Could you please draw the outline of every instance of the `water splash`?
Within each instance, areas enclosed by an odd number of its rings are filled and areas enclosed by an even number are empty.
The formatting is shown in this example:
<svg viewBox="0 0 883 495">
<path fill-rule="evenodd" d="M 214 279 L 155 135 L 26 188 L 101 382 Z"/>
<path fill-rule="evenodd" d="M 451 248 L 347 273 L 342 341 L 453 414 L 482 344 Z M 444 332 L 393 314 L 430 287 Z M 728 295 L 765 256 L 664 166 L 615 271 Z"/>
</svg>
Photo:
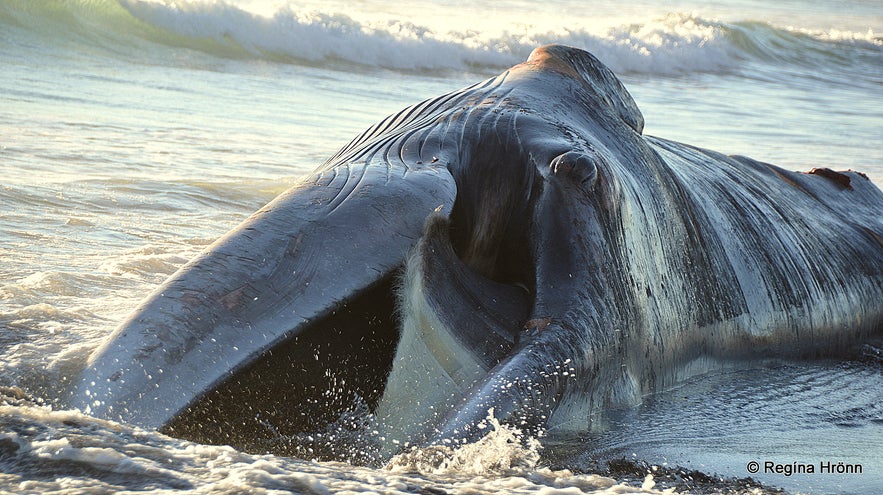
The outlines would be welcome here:
<svg viewBox="0 0 883 495">
<path fill-rule="evenodd" d="M 477 441 L 456 446 L 436 445 L 421 448 L 415 447 L 406 452 L 397 455 L 388 462 L 384 469 L 393 472 L 413 472 L 436 475 L 451 474 L 481 476 L 503 476 L 535 470 L 540 459 L 541 444 L 538 439 L 524 434 L 520 429 L 500 423 L 494 416 L 494 409 L 490 408 L 486 419 L 477 427 L 481 429 L 491 428 L 486 435 Z"/>
</svg>

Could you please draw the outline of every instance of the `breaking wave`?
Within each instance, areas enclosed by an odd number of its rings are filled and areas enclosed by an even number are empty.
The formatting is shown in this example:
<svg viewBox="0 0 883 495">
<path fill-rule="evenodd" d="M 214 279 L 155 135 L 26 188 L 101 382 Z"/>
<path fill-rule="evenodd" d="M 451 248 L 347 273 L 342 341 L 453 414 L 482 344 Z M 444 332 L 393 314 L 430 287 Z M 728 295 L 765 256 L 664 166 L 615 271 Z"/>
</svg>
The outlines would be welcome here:
<svg viewBox="0 0 883 495">
<path fill-rule="evenodd" d="M 588 19 L 568 18 L 565 26 L 546 23 L 503 22 L 506 27 L 497 30 L 471 29 L 467 26 L 424 25 L 405 17 L 347 14 L 332 11 L 300 10 L 290 4 L 277 2 L 272 10 L 254 11 L 244 4 L 221 0 L 175 2 L 168 0 L 79 0 L 61 3 L 48 0 L 14 0 L 0 5 L 0 22 L 43 36 L 62 36 L 131 57 L 131 50 L 143 50 L 145 43 L 201 52 L 219 57 L 322 66 L 364 67 L 411 71 L 456 70 L 498 70 L 522 61 L 534 47 L 549 43 L 561 43 L 588 49 L 619 73 L 674 75 L 701 72 L 732 72 L 752 62 L 794 64 L 805 67 L 848 66 L 857 62 L 875 65 L 883 58 L 883 39 L 873 32 L 825 31 L 778 27 L 762 22 L 725 22 L 677 13 L 625 24 L 603 25 Z"/>
</svg>

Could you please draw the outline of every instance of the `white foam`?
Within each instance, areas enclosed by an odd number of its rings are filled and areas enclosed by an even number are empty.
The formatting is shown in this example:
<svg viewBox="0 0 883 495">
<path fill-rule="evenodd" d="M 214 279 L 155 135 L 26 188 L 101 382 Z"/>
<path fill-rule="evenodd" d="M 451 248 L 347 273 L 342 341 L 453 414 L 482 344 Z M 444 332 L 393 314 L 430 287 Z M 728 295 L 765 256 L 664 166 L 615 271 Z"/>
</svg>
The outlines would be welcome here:
<svg viewBox="0 0 883 495">
<path fill-rule="evenodd" d="M 486 435 L 477 441 L 454 447 L 443 445 L 415 448 L 394 457 L 388 462 L 385 468 L 392 472 L 418 472 L 424 474 L 455 474 L 469 476 L 500 476 L 520 474 L 536 468 L 540 457 L 540 444 L 538 440 L 524 435 L 521 430 L 507 425 L 503 425 L 493 416 L 493 409 L 489 409 L 486 421 L 478 427 L 491 427 Z"/>
<path fill-rule="evenodd" d="M 661 493 L 645 480 L 643 487 L 628 486 L 599 475 L 576 475 L 568 471 L 537 467 L 529 448 L 518 452 L 515 431 L 498 427 L 482 441 L 459 448 L 452 459 L 460 457 L 461 461 L 448 463 L 446 469 L 427 472 L 416 469 L 378 469 L 341 463 L 303 461 L 284 457 L 246 454 L 225 446 L 202 445 L 166 437 L 160 434 L 86 416 L 76 411 L 59 411 L 15 401 L 13 406 L 0 395 L 0 447 L 6 450 L 0 464 L 0 493 L 38 493 L 64 491 L 68 493 L 107 493 L 122 490 L 145 491 L 156 494 L 177 493 L 183 488 L 193 493 L 304 493 L 319 494 L 342 493 L 363 494 L 376 493 L 405 494 L 438 492 L 502 494 L 521 493 L 606 495 L 628 493 Z"/>
<path fill-rule="evenodd" d="M 832 28 L 827 30 L 810 29 L 794 27 L 789 28 L 789 29 L 811 37 L 826 41 L 853 42 L 861 42 L 878 46 L 883 46 L 883 37 L 875 33 L 873 29 L 869 28 L 865 31 L 851 31 Z"/>
<path fill-rule="evenodd" d="M 776 35 L 781 30 L 762 24 L 766 29 L 750 29 L 755 23 L 734 24 L 705 19 L 695 15 L 677 13 L 625 23 L 608 19 L 606 23 L 587 17 L 540 16 L 525 23 L 522 16 L 506 17 L 506 13 L 497 11 L 493 19 L 482 18 L 480 23 L 472 25 L 461 15 L 457 24 L 454 20 L 427 16 L 410 18 L 408 12 L 399 13 L 339 12 L 332 10 L 303 10 L 290 3 L 234 5 L 221 0 L 203 0 L 183 3 L 159 0 L 122 0 L 122 4 L 136 19 L 199 42 L 193 46 L 204 50 L 206 40 L 214 41 L 214 50 L 228 54 L 314 63 L 341 63 L 400 70 L 430 70 L 501 69 L 523 61 L 534 47 L 550 43 L 562 43 L 590 50 L 616 72 L 674 75 L 687 73 L 733 71 L 754 55 L 745 51 L 744 37 Z M 876 40 L 872 33 L 803 32 L 814 40 Z M 800 51 L 800 46 L 787 48 Z"/>
</svg>

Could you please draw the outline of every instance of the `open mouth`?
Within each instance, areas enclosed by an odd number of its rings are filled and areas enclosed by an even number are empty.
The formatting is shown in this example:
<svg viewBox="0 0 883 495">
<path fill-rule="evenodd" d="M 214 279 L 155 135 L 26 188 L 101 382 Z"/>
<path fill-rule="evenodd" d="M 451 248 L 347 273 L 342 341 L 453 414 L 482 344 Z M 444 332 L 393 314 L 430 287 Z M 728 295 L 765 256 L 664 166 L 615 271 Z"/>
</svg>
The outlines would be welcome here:
<svg viewBox="0 0 883 495">
<path fill-rule="evenodd" d="M 342 440 L 344 430 L 360 443 L 372 443 L 379 450 L 388 440 L 405 442 L 429 431 L 461 394 L 514 349 L 532 304 L 533 269 L 525 227 L 513 228 L 501 233 L 485 227 L 484 233 L 497 241 L 476 240 L 476 221 L 462 222 L 463 217 L 474 219 L 471 210 L 455 205 L 451 222 L 440 216 L 431 218 L 417 247 L 403 265 L 349 298 L 235 371 L 181 410 L 160 429 L 165 433 L 203 443 L 233 445 L 242 450 L 350 460 L 353 454 Z"/>
</svg>

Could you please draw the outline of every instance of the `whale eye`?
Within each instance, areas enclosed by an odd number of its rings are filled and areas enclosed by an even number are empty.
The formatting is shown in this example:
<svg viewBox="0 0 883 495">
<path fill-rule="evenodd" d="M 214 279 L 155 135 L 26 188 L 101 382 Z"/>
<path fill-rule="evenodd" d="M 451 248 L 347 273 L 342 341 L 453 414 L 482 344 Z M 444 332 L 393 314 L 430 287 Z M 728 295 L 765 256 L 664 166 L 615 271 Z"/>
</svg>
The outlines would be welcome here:
<svg viewBox="0 0 883 495">
<path fill-rule="evenodd" d="M 590 154 L 578 151 L 569 151 L 554 158 L 550 163 L 549 167 L 551 174 L 559 178 L 570 180 L 585 187 L 592 189 L 599 177 L 598 164 L 598 157 L 595 153 Z"/>
</svg>

